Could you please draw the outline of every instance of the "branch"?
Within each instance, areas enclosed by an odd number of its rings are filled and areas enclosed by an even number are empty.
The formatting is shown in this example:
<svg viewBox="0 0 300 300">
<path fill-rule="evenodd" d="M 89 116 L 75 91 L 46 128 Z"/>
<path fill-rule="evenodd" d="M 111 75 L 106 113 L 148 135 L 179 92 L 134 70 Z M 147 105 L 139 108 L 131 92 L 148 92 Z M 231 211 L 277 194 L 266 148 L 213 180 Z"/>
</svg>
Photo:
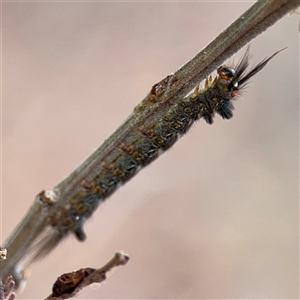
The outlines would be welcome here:
<svg viewBox="0 0 300 300">
<path fill-rule="evenodd" d="M 127 120 L 93 153 L 76 169 L 65 179 L 48 192 L 43 191 L 37 195 L 27 214 L 8 239 L 5 247 L 8 251 L 9 255 L 8 259 L 1 264 L 1 277 L 5 279 L 8 275 L 13 275 L 17 285 L 22 281 L 19 271 L 18 263 L 26 257 L 33 244 L 46 233 L 52 218 L 57 217 L 66 205 L 70 205 L 75 198 L 86 187 L 86 179 L 99 172 L 99 168 L 103 168 L 103 162 L 107 160 L 114 149 L 122 142 L 130 140 L 136 128 L 140 128 L 144 124 L 155 124 L 166 112 L 172 108 L 190 91 L 209 74 L 213 71 L 225 60 L 289 12 L 299 6 L 300 0 L 260 0 L 249 9 L 214 40 L 193 58 L 173 74 L 169 75 L 154 86 L 144 100 L 137 106 Z M 75 233 L 80 240 L 84 239 L 85 235 L 80 227 Z M 49 252 L 57 245 L 53 244 Z"/>
<path fill-rule="evenodd" d="M 52 294 L 48 296 L 45 300 L 51 300 L 68 299 L 73 297 L 77 295 L 80 290 L 89 285 L 95 283 L 100 283 L 106 279 L 106 273 L 115 267 L 122 265 L 124 265 L 129 261 L 129 257 L 123 253 L 117 252 L 113 258 L 105 265 L 101 268 L 96 269 L 92 268 L 84 268 L 68 273 L 62 274 L 56 281 L 53 286 L 52 290 Z"/>
</svg>

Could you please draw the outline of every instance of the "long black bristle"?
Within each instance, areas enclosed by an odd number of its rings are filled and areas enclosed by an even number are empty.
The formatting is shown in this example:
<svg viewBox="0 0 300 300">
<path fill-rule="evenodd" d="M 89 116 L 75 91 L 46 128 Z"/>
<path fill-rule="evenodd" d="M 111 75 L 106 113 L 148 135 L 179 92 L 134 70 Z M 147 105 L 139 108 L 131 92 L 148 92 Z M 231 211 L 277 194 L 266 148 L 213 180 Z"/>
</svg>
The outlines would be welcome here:
<svg viewBox="0 0 300 300">
<path fill-rule="evenodd" d="M 248 65 L 248 61 L 246 61 L 249 57 L 249 46 L 245 55 L 239 64 L 237 68 L 237 75 L 239 87 L 246 83 L 249 79 L 265 67 L 268 62 L 275 56 L 280 52 L 287 48 L 286 47 L 276 52 L 272 55 L 271 56 L 266 58 L 258 64 L 252 68 L 251 68 L 249 72 L 247 72 L 244 76 L 242 75 Z M 241 76 L 241 78 L 238 77 Z"/>
</svg>

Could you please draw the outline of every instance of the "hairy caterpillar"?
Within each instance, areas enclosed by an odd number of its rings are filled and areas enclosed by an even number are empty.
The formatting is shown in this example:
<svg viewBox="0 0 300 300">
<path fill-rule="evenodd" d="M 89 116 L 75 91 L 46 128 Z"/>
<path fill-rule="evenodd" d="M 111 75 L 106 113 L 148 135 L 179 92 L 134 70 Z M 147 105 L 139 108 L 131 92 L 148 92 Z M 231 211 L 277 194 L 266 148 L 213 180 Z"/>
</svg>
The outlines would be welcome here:
<svg viewBox="0 0 300 300">
<path fill-rule="evenodd" d="M 85 234 L 82 228 L 86 219 L 90 217 L 97 207 L 121 185 L 127 181 L 155 159 L 162 153 L 171 147 L 183 134 L 187 132 L 194 122 L 202 118 L 209 124 L 212 124 L 216 112 L 224 119 L 232 119 L 234 107 L 232 102 L 247 83 L 249 79 L 261 70 L 279 51 L 265 59 L 248 71 L 249 61 L 249 47 L 245 54 L 235 67 L 221 66 L 217 69 L 217 76 L 213 79 L 211 75 L 206 79 L 204 88 L 200 90 L 199 86 L 190 94 L 182 99 L 178 104 L 170 109 L 154 124 L 141 124 L 135 128 L 133 132 L 120 142 L 101 163 L 97 173 L 88 176 L 78 192 L 67 205 L 49 217 L 49 232 L 37 243 L 33 259 L 34 260 L 42 257 L 52 250 L 57 244 L 72 231 L 80 241 L 85 240 Z"/>
</svg>

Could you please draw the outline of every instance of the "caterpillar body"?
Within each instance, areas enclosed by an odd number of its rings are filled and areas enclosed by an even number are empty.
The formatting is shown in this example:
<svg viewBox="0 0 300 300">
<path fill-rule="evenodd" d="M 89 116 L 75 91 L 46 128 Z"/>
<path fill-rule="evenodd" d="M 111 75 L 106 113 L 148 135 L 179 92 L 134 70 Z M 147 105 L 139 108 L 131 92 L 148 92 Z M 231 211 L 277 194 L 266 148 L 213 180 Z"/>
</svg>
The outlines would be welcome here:
<svg viewBox="0 0 300 300">
<path fill-rule="evenodd" d="M 213 79 L 211 75 L 206 79 L 204 88 L 196 87 L 192 93 L 182 99 L 152 126 L 142 125 L 138 126 L 125 140 L 121 141 L 118 145 L 101 164 L 98 173 L 88 177 L 79 191 L 66 206 L 49 217 L 50 231 L 36 244 L 32 261 L 43 257 L 49 252 L 64 238 L 72 231 L 81 242 L 86 238 L 82 228 L 86 219 L 90 217 L 97 207 L 121 185 L 137 174 L 139 170 L 150 163 L 174 144 L 181 136 L 187 132 L 194 122 L 202 118 L 209 124 L 212 124 L 216 112 L 224 119 L 232 119 L 234 107 L 232 103 L 240 90 L 244 88 L 250 78 L 260 71 L 277 53 L 283 50 L 278 51 L 271 56 L 265 59 L 248 71 L 249 61 L 249 46 L 245 54 L 235 67 L 221 66 L 217 69 L 217 76 Z"/>
</svg>

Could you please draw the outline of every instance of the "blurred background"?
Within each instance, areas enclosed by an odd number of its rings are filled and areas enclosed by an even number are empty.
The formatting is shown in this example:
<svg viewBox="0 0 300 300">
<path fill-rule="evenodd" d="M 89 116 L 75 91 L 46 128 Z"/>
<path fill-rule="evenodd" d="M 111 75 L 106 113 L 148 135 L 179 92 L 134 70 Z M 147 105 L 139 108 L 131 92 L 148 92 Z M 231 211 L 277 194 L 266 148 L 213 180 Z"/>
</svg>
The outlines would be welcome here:
<svg viewBox="0 0 300 300">
<path fill-rule="evenodd" d="M 97 210 L 85 226 L 87 240 L 81 244 L 72 236 L 45 259 L 31 267 L 32 273 L 22 294 L 17 299 L 41 299 L 50 294 L 53 283 L 60 274 L 84 267 L 100 267 L 110 259 L 117 250 L 122 250 L 132 257 L 128 265 L 115 269 L 100 288 L 87 288 L 79 294 L 78 299 L 132 299 L 275 298 L 299 298 L 299 211 L 299 38 L 298 34 L 299 16 L 294 14 L 285 17 L 251 43 L 251 63 L 255 64 L 281 48 L 288 47 L 271 61 L 251 82 L 242 97 L 235 102 L 236 111 L 232 120 L 226 122 L 217 116 L 212 127 L 201 120 L 171 149 L 120 189 Z M 185 63 L 253 4 L 248 2 L 213 2 L 186 3 L 24 2 L 2 2 L 2 211 L 2 244 L 28 210 L 36 194 L 43 189 L 50 189 L 64 178 L 118 127 L 150 90 L 151 86 Z M 245 49 L 236 54 L 235 61 L 243 55 Z"/>
</svg>

